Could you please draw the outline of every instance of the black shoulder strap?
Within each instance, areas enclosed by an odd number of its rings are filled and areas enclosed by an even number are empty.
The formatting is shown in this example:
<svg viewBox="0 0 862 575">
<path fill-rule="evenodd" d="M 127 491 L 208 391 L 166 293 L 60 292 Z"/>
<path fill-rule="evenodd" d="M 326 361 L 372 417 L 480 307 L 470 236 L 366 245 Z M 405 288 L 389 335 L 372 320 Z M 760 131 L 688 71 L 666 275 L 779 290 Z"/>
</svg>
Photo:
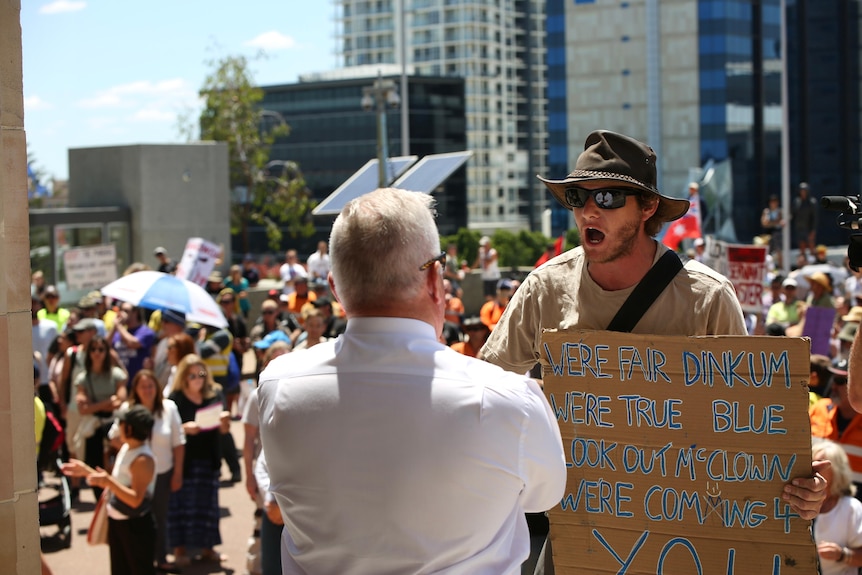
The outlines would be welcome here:
<svg viewBox="0 0 862 575">
<path fill-rule="evenodd" d="M 630 332 L 659 295 L 683 267 L 682 263 L 674 251 L 668 250 L 650 269 L 638 284 L 623 304 L 611 322 L 607 329 L 611 331 Z"/>
</svg>

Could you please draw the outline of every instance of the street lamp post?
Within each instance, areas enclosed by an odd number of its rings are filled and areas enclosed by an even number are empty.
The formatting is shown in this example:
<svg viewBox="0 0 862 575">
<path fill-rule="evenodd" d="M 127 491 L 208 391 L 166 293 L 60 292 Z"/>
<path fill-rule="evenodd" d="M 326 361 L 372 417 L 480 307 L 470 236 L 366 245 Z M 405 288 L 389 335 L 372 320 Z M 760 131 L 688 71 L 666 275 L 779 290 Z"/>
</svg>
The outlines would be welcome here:
<svg viewBox="0 0 862 575">
<path fill-rule="evenodd" d="M 377 120 L 377 142 L 378 176 L 379 188 L 387 187 L 390 182 L 388 171 L 388 136 L 386 120 L 386 106 L 394 108 L 400 104 L 400 98 L 395 83 L 390 80 L 383 80 L 379 75 L 374 84 L 363 88 L 362 106 L 367 112 L 376 108 Z"/>
</svg>

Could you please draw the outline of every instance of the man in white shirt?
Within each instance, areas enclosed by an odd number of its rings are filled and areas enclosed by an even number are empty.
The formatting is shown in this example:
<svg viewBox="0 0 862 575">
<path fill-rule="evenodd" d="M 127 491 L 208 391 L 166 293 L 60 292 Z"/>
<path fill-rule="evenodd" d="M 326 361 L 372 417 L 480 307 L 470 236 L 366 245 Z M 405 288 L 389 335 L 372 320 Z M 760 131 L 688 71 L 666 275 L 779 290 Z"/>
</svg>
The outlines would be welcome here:
<svg viewBox="0 0 862 575">
<path fill-rule="evenodd" d="M 306 263 L 308 273 L 311 279 L 321 278 L 326 279 L 331 268 L 330 257 L 328 253 L 328 245 L 326 241 L 319 241 L 317 251 L 309 256 Z"/>
<path fill-rule="evenodd" d="M 330 287 L 347 311 L 349 322 L 341 338 L 275 359 L 260 376 L 260 431 L 273 491 L 285 524 L 282 539 L 282 562 L 284 574 L 516 574 L 529 553 L 529 537 L 524 512 L 541 512 L 557 504 L 564 492 L 566 468 L 559 428 L 548 404 L 535 381 L 455 352 L 438 341 L 444 321 L 443 261 L 429 195 L 384 188 L 351 201 L 333 224 L 331 236 L 332 264 Z"/>
<path fill-rule="evenodd" d="M 291 249 L 286 252 L 285 263 L 281 266 L 279 271 L 281 279 L 283 283 L 282 294 L 289 294 L 295 292 L 295 283 L 296 279 L 302 277 L 307 278 L 308 274 L 306 270 L 299 261 L 296 250 Z"/>
</svg>

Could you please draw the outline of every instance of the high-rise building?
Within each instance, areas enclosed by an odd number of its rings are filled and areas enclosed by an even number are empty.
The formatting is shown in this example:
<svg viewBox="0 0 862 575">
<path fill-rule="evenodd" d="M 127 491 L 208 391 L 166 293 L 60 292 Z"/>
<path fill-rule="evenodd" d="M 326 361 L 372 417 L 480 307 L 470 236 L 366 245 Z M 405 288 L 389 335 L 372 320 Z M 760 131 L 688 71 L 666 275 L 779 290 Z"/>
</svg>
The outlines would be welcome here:
<svg viewBox="0 0 862 575">
<path fill-rule="evenodd" d="M 574 164 L 587 134 L 594 129 L 616 130 L 646 142 L 659 154 L 659 189 L 672 195 L 682 196 L 692 172 L 710 161 L 731 160 L 733 188 L 730 216 L 738 241 L 749 242 L 762 231 L 758 218 L 770 194 L 782 194 L 781 0 L 711 1 L 670 0 L 548 0 L 547 9 L 549 144 L 549 174 L 562 178 Z M 790 154 L 788 183 L 792 199 L 800 181 L 809 181 L 814 196 L 860 193 L 859 3 L 842 0 L 787 0 L 788 73 Z M 840 243 L 847 235 L 836 228 L 833 216 L 822 211 L 817 238 L 820 243 Z M 553 206 L 555 232 L 567 222 L 565 210 Z"/>
<path fill-rule="evenodd" d="M 342 65 L 348 67 L 386 64 L 410 65 L 417 75 L 464 77 L 465 83 L 467 147 L 475 153 L 467 165 L 469 227 L 482 230 L 539 228 L 542 211 L 548 206 L 549 195 L 534 174 L 547 172 L 547 120 L 545 87 L 545 2 L 538 0 L 483 0 L 454 2 L 449 0 L 335 0 L 338 10 L 338 47 Z"/>
<path fill-rule="evenodd" d="M 303 76 L 298 83 L 262 87 L 264 94 L 261 107 L 281 116 L 290 128 L 289 136 L 277 139 L 270 151 L 270 159 L 296 162 L 317 203 L 324 200 L 368 162 L 377 157 L 377 131 L 379 118 L 375 110 L 362 109 L 363 90 L 375 84 L 376 77 L 360 73 L 355 69 L 340 69 Z M 410 154 L 418 157 L 465 150 L 464 80 L 454 77 L 408 76 L 408 99 L 412 102 L 408 117 Z M 453 234 L 466 225 L 466 169 L 462 165 L 434 191 L 440 234 Z M 401 109 L 387 106 L 384 110 L 389 157 L 400 156 L 402 148 Z M 311 252 L 319 239 L 327 240 L 334 216 L 314 216 L 316 232 L 312 238 L 284 238 L 289 245 Z M 265 231 L 261 226 L 251 226 L 250 231 L 252 246 L 259 251 L 267 251 Z M 381 67 L 382 79 L 398 84 L 397 69 L 390 65 Z"/>
</svg>

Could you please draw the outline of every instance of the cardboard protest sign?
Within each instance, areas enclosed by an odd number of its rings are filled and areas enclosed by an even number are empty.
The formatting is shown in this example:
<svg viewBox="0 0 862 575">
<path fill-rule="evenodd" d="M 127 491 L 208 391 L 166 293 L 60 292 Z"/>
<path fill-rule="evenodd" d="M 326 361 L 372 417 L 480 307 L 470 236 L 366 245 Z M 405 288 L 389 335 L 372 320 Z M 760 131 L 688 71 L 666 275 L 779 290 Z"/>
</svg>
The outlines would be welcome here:
<svg viewBox="0 0 862 575">
<path fill-rule="evenodd" d="M 117 262 L 115 245 L 110 243 L 105 245 L 91 246 L 69 249 L 63 253 L 63 261 L 67 288 L 71 290 L 94 289 L 104 286 L 117 278 Z"/>
<path fill-rule="evenodd" d="M 782 499 L 783 486 L 795 477 L 811 476 L 811 436 L 807 412 L 808 400 L 809 352 L 807 339 L 745 336 L 701 337 L 648 336 L 605 331 L 551 330 L 542 334 L 543 387 L 560 426 L 568 470 L 567 489 L 560 504 L 549 512 L 556 574 L 700 574 L 711 575 L 756 574 L 783 575 L 816 573 L 817 553 L 809 531 L 809 522 L 796 515 Z"/>
</svg>

